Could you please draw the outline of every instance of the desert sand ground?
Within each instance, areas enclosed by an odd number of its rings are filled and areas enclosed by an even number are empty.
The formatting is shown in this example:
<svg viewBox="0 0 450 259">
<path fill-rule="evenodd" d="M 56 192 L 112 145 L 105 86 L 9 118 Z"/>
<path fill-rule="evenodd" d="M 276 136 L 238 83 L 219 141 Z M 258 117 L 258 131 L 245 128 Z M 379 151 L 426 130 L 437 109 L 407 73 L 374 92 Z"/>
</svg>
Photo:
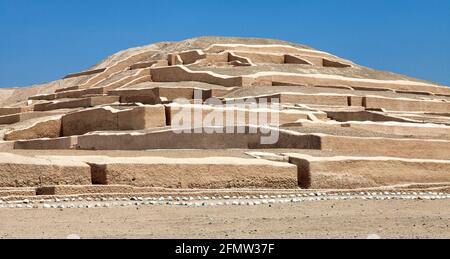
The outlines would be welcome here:
<svg viewBox="0 0 450 259">
<path fill-rule="evenodd" d="M 155 207 L 139 207 L 98 209 L 30 210 L 0 210 L 0 238 L 63 238 L 75 234 L 83 239 L 94 238 L 109 238 L 113 239 L 124 238 L 132 239 L 141 238 L 179 238 L 183 239 L 192 238 L 217 238 L 232 239 L 237 238 L 278 239 L 318 238 L 329 239 L 335 238 L 364 239 L 374 235 L 384 239 L 403 238 L 413 239 L 420 238 L 450 238 L 450 207 L 447 199 L 442 201 L 329 201 L 284 205 L 267 205 L 255 207 L 222 207 L 188 208 L 159 206 Z"/>
</svg>

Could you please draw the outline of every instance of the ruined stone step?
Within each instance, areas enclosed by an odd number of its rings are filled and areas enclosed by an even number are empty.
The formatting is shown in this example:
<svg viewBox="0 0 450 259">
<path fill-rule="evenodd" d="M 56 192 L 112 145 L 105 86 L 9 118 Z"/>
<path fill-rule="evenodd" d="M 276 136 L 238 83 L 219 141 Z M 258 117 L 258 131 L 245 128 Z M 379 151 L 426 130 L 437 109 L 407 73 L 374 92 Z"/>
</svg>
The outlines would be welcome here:
<svg viewBox="0 0 450 259">
<path fill-rule="evenodd" d="M 84 86 L 79 86 L 71 87 L 64 89 L 60 89 L 54 93 L 50 94 L 32 96 L 27 99 L 32 100 L 45 100 L 49 101 L 61 99 L 75 98 L 79 98 L 88 97 L 92 95 L 105 95 L 108 91 L 112 90 L 132 84 L 136 84 L 144 82 L 151 81 L 150 71 L 147 69 L 140 69 L 132 72 L 128 72 L 128 74 L 123 76 L 117 75 L 112 78 L 102 79 L 105 81 L 100 81 L 98 85 L 89 87 Z"/>
<path fill-rule="evenodd" d="M 358 129 L 366 130 L 379 133 L 400 135 L 417 136 L 444 137 L 442 136 L 450 137 L 450 128 L 449 126 L 434 124 L 403 123 L 393 122 L 383 122 L 379 123 L 373 122 L 349 122 L 341 124 L 342 127 L 348 127 Z"/>
<path fill-rule="evenodd" d="M 114 158 L 89 156 L 90 157 L 71 157 L 69 160 L 87 162 L 92 168 L 92 180 L 94 184 L 111 185 L 130 185 L 138 187 L 188 188 L 211 189 L 240 188 L 279 188 L 283 189 L 298 188 L 297 171 L 297 166 L 286 163 L 274 162 L 256 159 L 248 159 L 229 157 L 189 158 L 138 157 L 133 158 L 119 157 Z M 70 158 L 65 157 L 43 157 L 42 158 L 57 159 L 66 160 Z"/>
<path fill-rule="evenodd" d="M 56 98 L 56 94 L 54 93 L 50 94 L 44 94 L 31 96 L 27 99 L 32 101 L 45 100 L 49 101 L 51 100 L 55 100 Z"/>
<path fill-rule="evenodd" d="M 0 197 L 15 197 L 22 196 L 26 197 L 35 196 L 36 194 L 36 188 L 26 188 L 28 187 L 20 188 L 1 188 L 0 186 Z"/>
<path fill-rule="evenodd" d="M 15 145 L 14 141 L 4 141 L 0 140 L 0 152 L 10 152 L 14 150 L 14 143 Z"/>
<path fill-rule="evenodd" d="M 333 152 L 349 154 L 357 156 L 382 156 L 397 157 L 412 158 L 435 159 L 446 159 L 450 158 L 450 140 L 428 139 L 413 139 L 405 138 L 401 139 L 391 138 L 368 138 L 360 137 L 336 136 L 320 134 L 315 135 L 320 137 L 320 150 L 333 151 Z"/>
<path fill-rule="evenodd" d="M 276 53 L 297 55 L 313 57 L 334 59 L 338 59 L 338 57 L 322 51 L 313 50 L 286 45 L 273 44 L 263 45 L 234 44 L 214 44 L 203 51 L 206 53 L 218 53 L 228 51 L 238 52 L 261 53 L 272 54 Z"/>
<path fill-rule="evenodd" d="M 372 90 L 389 89 L 391 92 L 396 90 L 413 92 L 418 91 L 423 92 L 423 91 L 435 94 L 450 94 L 450 89 L 436 85 L 411 81 L 393 80 L 385 80 L 363 79 L 332 75 L 312 74 L 300 74 L 276 72 L 259 72 L 259 73 L 243 76 L 242 81 L 244 86 L 249 83 L 252 85 L 273 85 L 273 82 L 283 82 L 306 85 L 318 85 L 325 86 L 342 85 L 350 87 L 356 90 L 367 90 L 374 89 Z"/>
<path fill-rule="evenodd" d="M 121 109 L 115 109 L 111 107 L 106 107 L 89 109 L 77 112 L 70 113 L 62 117 L 62 136 L 82 135 L 89 132 L 98 131 L 132 130 L 137 130 L 161 127 L 166 127 L 166 113 L 164 105 L 155 105 L 153 106 L 144 106 L 132 107 Z"/>
<path fill-rule="evenodd" d="M 103 194 L 127 194 L 136 193 L 134 194 L 143 193 L 149 193 L 157 191 L 161 188 L 147 187 L 134 187 L 130 185 L 75 185 L 59 185 L 57 186 L 45 186 L 36 188 L 35 193 L 40 196 L 47 196 L 52 195 L 63 196 L 68 195 L 72 195 Z"/>
<path fill-rule="evenodd" d="M 58 89 L 55 90 L 55 93 L 58 93 L 70 91 L 78 90 L 81 88 L 78 86 L 69 86 L 71 87 L 67 87 Z"/>
<path fill-rule="evenodd" d="M 43 140 L 15 141 L 14 149 L 69 149 L 92 150 L 142 150 L 165 149 L 269 149 L 278 148 L 301 149 L 320 150 L 332 153 L 360 156 L 382 156 L 433 159 L 448 159 L 450 155 L 450 140 L 443 140 L 398 138 L 373 138 L 340 136 L 320 134 L 304 134 L 287 130 L 274 130 L 262 133 L 261 128 L 245 127 L 244 133 L 238 133 L 237 129 L 232 133 L 228 134 L 226 129 L 220 127 L 198 128 L 200 133 L 181 133 L 170 129 L 166 129 L 158 131 L 122 132 L 96 132 L 81 136 L 65 138 Z M 224 133 L 213 133 L 219 130 Z"/>
<path fill-rule="evenodd" d="M 106 89 L 100 87 L 94 88 L 80 89 L 80 87 L 76 87 L 76 89 L 74 88 L 64 89 L 64 91 L 59 91 L 55 93 L 44 95 L 40 95 L 32 96 L 27 99 L 32 100 L 44 100 L 51 101 L 61 99 L 82 98 L 89 95 L 103 95 L 107 93 Z"/>
<path fill-rule="evenodd" d="M 221 126 L 228 125 L 227 119 L 231 116 L 233 120 L 231 126 L 253 124 L 273 124 L 276 126 L 301 120 L 327 120 L 326 113 L 294 110 L 276 110 L 260 109 L 252 110 L 232 108 L 218 108 L 209 106 L 185 105 L 172 104 L 165 106 L 160 105 L 152 106 L 142 106 L 117 109 L 110 107 L 105 107 L 83 110 L 70 113 L 63 116 L 62 121 L 62 136 L 82 135 L 89 132 L 98 131 L 139 130 L 149 129 L 168 125 L 178 125 L 182 127 L 193 127 L 197 121 L 195 117 L 190 117 L 191 122 L 186 124 L 184 116 L 178 116 L 180 112 L 183 114 L 187 109 L 190 113 L 188 117 L 201 112 L 200 125 L 202 125 L 209 115 L 219 116 L 209 126 Z M 44 122 L 39 125 L 27 131 L 31 133 L 45 126 Z M 261 115 L 267 114 L 266 121 L 261 121 Z M 234 121 L 239 115 L 242 121 Z M 86 100 L 92 105 L 93 98 Z M 103 101 L 102 97 L 99 101 Z"/>
<path fill-rule="evenodd" d="M 36 202 L 47 199 L 49 201 L 56 199 L 64 200 L 68 199 L 72 202 L 82 202 L 91 199 L 107 199 L 110 201 L 116 201 L 119 199 L 133 200 L 138 196 L 146 199 L 151 198 L 153 201 L 158 200 L 162 197 L 167 201 L 189 200 L 191 196 L 195 200 L 205 200 L 204 197 L 214 198 L 218 201 L 223 200 L 227 200 L 225 196 L 238 198 L 241 197 L 256 197 L 262 199 L 270 199 L 273 197 L 311 197 L 311 194 L 327 195 L 332 197 L 336 195 L 347 196 L 365 196 L 360 193 L 376 193 L 380 195 L 388 192 L 392 197 L 399 193 L 408 193 L 405 195 L 413 195 L 421 193 L 434 193 L 438 192 L 447 193 L 450 189 L 450 183 L 425 183 L 423 184 L 405 184 L 389 186 L 349 189 L 298 189 L 256 188 L 220 189 L 188 189 L 172 188 L 150 187 L 136 187 L 128 185 L 66 185 L 48 186 L 29 188 L 0 188 L 0 197 L 5 201 L 22 201 L 25 199 Z"/>
<path fill-rule="evenodd" d="M 6 107 L 0 108 L 0 116 L 4 116 L 18 114 L 32 111 L 33 109 L 34 108 L 30 106 L 28 107 Z"/>
<path fill-rule="evenodd" d="M 4 138 L 6 141 L 21 140 L 25 140 L 43 138 L 56 138 L 60 137 L 61 133 L 61 115 L 53 116 L 54 117 L 45 118 L 41 121 L 36 122 L 30 126 L 25 127 L 10 131 L 5 134 Z"/>
<path fill-rule="evenodd" d="M 78 99 L 61 101 L 54 101 L 35 105 L 34 108 L 35 111 L 48 111 L 61 109 L 80 108 L 84 108 L 93 107 L 106 104 L 110 104 L 115 103 L 120 101 L 118 97 L 112 96 L 98 96 L 96 97 L 90 97 Z"/>
<path fill-rule="evenodd" d="M 223 86 L 228 87 L 236 87 L 240 86 L 247 85 L 244 81 L 243 77 L 237 76 L 229 76 L 217 74 L 209 71 L 193 71 L 184 66 L 170 66 L 172 67 L 151 68 L 152 81 L 157 82 L 172 82 L 195 81 Z"/>
<path fill-rule="evenodd" d="M 430 123 L 444 125 L 450 126 L 450 117 L 444 114 L 443 115 L 424 113 L 406 113 L 408 112 L 396 113 L 390 112 L 389 114 L 396 117 L 411 121 L 422 123 Z"/>
<path fill-rule="evenodd" d="M 68 150 L 77 148 L 78 136 L 71 136 L 69 137 L 65 137 L 46 139 L 21 140 L 13 142 L 13 149 L 46 150 Z"/>
<path fill-rule="evenodd" d="M 8 125 L 17 123 L 32 119 L 33 119 L 50 116 L 55 115 L 63 114 L 65 112 L 63 111 L 48 111 L 44 112 L 29 112 L 4 116 L 0 116 L 0 125 Z"/>
<path fill-rule="evenodd" d="M 98 69 L 86 71 L 81 72 L 67 75 L 63 78 L 65 79 L 77 77 L 83 76 L 92 75 L 98 74 L 103 72 L 107 69 L 105 68 L 101 68 L 103 69 Z"/>
<path fill-rule="evenodd" d="M 111 77 L 118 73 L 128 70 L 132 65 L 142 61 L 146 60 L 156 53 L 153 51 L 144 51 L 144 52 L 133 55 L 121 60 L 117 60 L 117 61 L 113 63 L 107 64 L 107 68 L 102 72 L 94 75 L 79 86 L 83 87 L 94 87 Z"/>
<path fill-rule="evenodd" d="M 315 94 L 293 93 L 286 93 L 279 93 L 267 95 L 262 95 L 253 97 L 235 98 L 225 98 L 223 102 L 231 101 L 240 102 L 238 101 L 251 102 L 256 102 L 260 104 L 261 100 L 270 103 L 277 101 L 283 104 L 296 104 L 319 105 L 331 105 L 342 106 L 346 107 L 349 106 L 349 95 L 333 94 Z"/>
<path fill-rule="evenodd" d="M 262 135 L 266 137 L 270 134 L 262 134 L 258 127 L 243 127 L 243 133 L 237 133 L 238 128 L 234 128 L 234 134 L 209 134 L 205 132 L 221 131 L 225 133 L 228 132 L 222 127 L 208 127 L 199 129 L 204 133 L 188 134 L 180 134 L 176 130 L 170 129 L 135 131 L 113 132 L 94 132 L 81 136 L 75 136 L 52 139 L 42 139 L 22 141 L 17 141 L 13 144 L 15 149 L 56 149 L 105 150 L 138 150 L 161 149 L 220 149 L 237 148 L 248 149 L 250 145 L 255 148 L 260 146 L 261 139 Z M 289 144 L 298 147 L 308 148 L 318 146 L 312 143 L 314 136 L 308 141 L 304 141 L 311 136 L 305 136 L 305 139 L 302 138 Z M 269 147 L 275 147 L 278 145 L 269 145 Z M 288 141 L 293 141 L 284 137 Z"/>
<path fill-rule="evenodd" d="M 416 122 L 417 124 L 421 122 L 411 119 L 403 118 L 394 114 L 387 114 L 382 112 L 366 111 L 340 111 L 336 109 L 333 111 L 327 109 L 326 112 L 328 117 L 334 120 L 341 122 L 352 122 L 357 121 L 364 122 L 368 121 L 377 122 L 397 122 L 412 123 Z"/>
<path fill-rule="evenodd" d="M 306 155 L 293 153 L 289 153 L 284 155 L 290 156 L 290 162 L 298 166 L 299 183 L 302 188 L 325 189 L 345 189 L 375 187 L 405 184 L 420 184 L 446 182 L 450 182 L 450 160 L 403 159 L 388 157 L 314 157 Z"/>
<path fill-rule="evenodd" d="M 168 60 L 155 60 L 157 61 L 142 62 L 131 65 L 129 69 L 132 70 L 146 68 L 157 67 L 161 67 L 168 66 Z"/>
<path fill-rule="evenodd" d="M 85 163 L 68 160 L 54 159 L 46 159 L 22 156 L 5 153 L 0 153 L 0 187 L 35 187 L 45 185 L 84 185 L 91 184 L 91 168 Z"/>
<path fill-rule="evenodd" d="M 103 88 L 108 91 L 116 89 L 120 87 L 125 87 L 130 85 L 144 82 L 151 81 L 150 69 L 145 69 L 129 70 L 121 72 L 106 79 L 100 82 L 92 87 L 99 88 Z"/>
<path fill-rule="evenodd" d="M 238 56 L 236 57 L 244 58 L 246 63 L 253 64 L 299 64 L 320 66 L 327 67 L 335 67 L 339 68 L 348 67 L 352 67 L 352 64 L 340 61 L 334 58 L 333 59 L 310 55 L 312 54 L 279 54 L 263 52 L 255 51 L 244 51 L 236 50 L 238 51 L 227 52 L 231 55 Z M 227 61 L 231 61 L 230 59 Z"/>
<path fill-rule="evenodd" d="M 189 105 L 173 103 L 166 106 L 167 121 L 171 123 L 168 125 L 177 126 L 183 125 L 184 127 L 213 126 L 217 127 L 243 125 L 268 125 L 277 126 L 289 123 L 293 123 L 302 120 L 327 120 L 327 114 L 322 112 L 314 111 L 304 111 L 293 109 L 275 110 L 268 106 L 268 108 L 252 108 L 251 105 L 240 108 L 239 106 L 224 107 L 220 106 L 217 107 L 213 106 L 190 104 Z"/>
<path fill-rule="evenodd" d="M 145 102 L 145 104 L 156 104 L 160 102 L 160 98 L 166 98 L 169 102 L 177 99 L 182 98 L 189 100 L 197 99 L 206 100 L 212 97 L 212 90 L 208 90 L 197 88 L 189 88 L 185 87 L 181 88 L 173 87 L 154 87 L 156 88 L 136 89 L 118 89 L 110 92 L 107 94 L 114 96 L 121 96 L 121 103 L 128 103 L 132 101 L 138 97 L 147 97 L 148 101 Z M 197 96 L 195 95 L 195 91 L 197 91 Z"/>
<path fill-rule="evenodd" d="M 304 129 L 308 130 L 312 128 L 318 129 L 317 133 L 321 130 L 325 133 L 326 129 L 330 129 L 339 131 L 339 128 L 347 128 L 351 129 L 353 133 L 366 133 L 371 132 L 380 137 L 389 137 L 401 136 L 420 139 L 437 139 L 450 140 L 450 127 L 445 125 L 437 124 L 406 123 L 396 122 L 383 122 L 361 121 L 339 122 L 333 120 L 325 121 L 315 121 L 303 120 L 298 122 L 282 125 L 282 127 L 287 129 L 291 128 Z"/>
<path fill-rule="evenodd" d="M 403 98 L 390 98 L 374 96 L 368 96 L 363 98 L 362 105 L 368 109 L 384 109 L 390 111 L 397 111 L 420 112 L 439 113 L 450 112 L 450 102 L 444 100 L 438 101 L 440 100 L 418 100 Z"/>
</svg>

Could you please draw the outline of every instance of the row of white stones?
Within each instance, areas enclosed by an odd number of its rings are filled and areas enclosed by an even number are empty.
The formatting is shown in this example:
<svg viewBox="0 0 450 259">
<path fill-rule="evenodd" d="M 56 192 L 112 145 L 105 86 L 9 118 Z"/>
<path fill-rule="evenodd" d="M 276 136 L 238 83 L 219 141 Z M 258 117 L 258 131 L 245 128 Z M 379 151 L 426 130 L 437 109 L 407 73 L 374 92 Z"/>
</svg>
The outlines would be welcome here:
<svg viewBox="0 0 450 259">
<path fill-rule="evenodd" d="M 423 193 L 425 192 L 370 192 L 330 194 L 317 192 L 309 193 L 285 195 L 234 196 L 190 197 L 171 197 L 173 196 L 154 198 L 135 197 L 129 198 L 92 198 L 74 197 L 61 199 L 59 198 L 51 199 L 31 200 L 27 199 L 14 201 L 5 201 L 0 199 L 0 209 L 25 209 L 59 209 L 92 208 L 129 207 L 130 206 L 164 206 L 203 207 L 226 206 L 254 206 L 278 204 L 298 203 L 303 202 L 328 201 L 365 200 L 381 201 L 386 200 L 445 200 L 450 199 L 450 194 L 431 192 Z"/>
</svg>

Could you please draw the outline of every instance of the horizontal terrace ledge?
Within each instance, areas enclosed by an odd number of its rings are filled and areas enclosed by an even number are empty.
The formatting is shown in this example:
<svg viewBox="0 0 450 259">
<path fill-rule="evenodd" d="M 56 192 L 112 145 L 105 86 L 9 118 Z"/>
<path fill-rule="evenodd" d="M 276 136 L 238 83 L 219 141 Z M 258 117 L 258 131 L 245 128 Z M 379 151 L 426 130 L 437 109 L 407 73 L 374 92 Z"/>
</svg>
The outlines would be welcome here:
<svg viewBox="0 0 450 259">
<path fill-rule="evenodd" d="M 90 164 L 92 168 L 92 179 L 95 184 L 110 185 L 125 184 L 140 187 L 186 188 L 212 189 L 235 188 L 288 188 L 286 189 L 298 188 L 297 167 L 287 163 L 274 162 L 265 160 L 227 157 L 189 158 L 140 157 L 130 158 L 117 157 L 113 158 L 91 156 L 89 157 L 44 157 L 47 158 L 70 159 L 76 161 L 85 162 Z"/>
<path fill-rule="evenodd" d="M 21 156 L 5 153 L 0 153 L 0 187 L 35 187 L 45 185 L 84 185 L 91 184 L 91 169 L 86 163 L 62 159 L 47 159 Z"/>
<path fill-rule="evenodd" d="M 341 76 L 317 74 L 301 74 L 278 72 L 261 72 L 253 74 L 238 76 L 230 76 L 216 73 L 209 71 L 193 71 L 186 67 L 181 65 L 165 67 L 151 69 L 152 80 L 156 82 L 169 82 L 196 81 L 230 87 L 233 86 L 239 86 L 243 87 L 248 86 L 271 85 L 275 82 L 279 82 L 298 83 L 311 85 L 332 86 L 337 84 L 350 87 L 380 89 L 384 89 L 389 88 L 394 90 L 411 91 L 426 91 L 438 94 L 450 94 L 450 89 L 436 85 L 418 82 L 402 80 L 386 80 L 364 79 L 345 77 Z"/>
<path fill-rule="evenodd" d="M 345 189 L 366 188 L 407 184 L 419 184 L 443 182 L 450 182 L 450 160 L 405 159 L 388 157 L 348 157 L 344 156 L 334 157 L 314 157 L 306 155 L 294 153 L 288 153 L 283 155 L 290 157 L 290 162 L 298 166 L 299 183 L 302 188 L 323 189 Z"/>
<path fill-rule="evenodd" d="M 139 150 L 162 149 L 253 149 L 280 148 L 321 150 L 355 156 L 377 156 L 381 155 L 395 157 L 433 159 L 448 159 L 450 155 L 450 141 L 444 140 L 405 139 L 387 138 L 371 138 L 339 136 L 320 134 L 304 134 L 287 130 L 278 130 L 274 129 L 269 133 L 261 133 L 261 128 L 253 127 L 245 127 L 245 133 L 239 133 L 227 134 L 223 127 L 206 127 L 208 128 L 187 129 L 191 132 L 199 131 L 202 133 L 186 133 L 180 134 L 173 130 L 125 132 L 94 132 L 81 136 L 77 136 L 70 138 L 64 138 L 44 140 L 20 141 L 15 142 L 15 149 L 69 149 L 92 150 Z M 263 144 L 261 139 L 271 140 L 274 136 L 276 144 Z M 224 133 L 208 134 L 221 129 Z"/>
</svg>

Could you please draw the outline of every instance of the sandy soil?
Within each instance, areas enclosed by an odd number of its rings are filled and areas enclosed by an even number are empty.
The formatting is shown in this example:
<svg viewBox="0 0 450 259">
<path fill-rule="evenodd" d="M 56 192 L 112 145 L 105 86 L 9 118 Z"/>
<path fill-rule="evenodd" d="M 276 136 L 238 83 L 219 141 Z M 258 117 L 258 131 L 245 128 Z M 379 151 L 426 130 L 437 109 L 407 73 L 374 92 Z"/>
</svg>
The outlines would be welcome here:
<svg viewBox="0 0 450 259">
<path fill-rule="evenodd" d="M 85 238 L 239 238 L 274 238 L 278 239 L 293 238 L 366 238 L 370 235 L 377 235 L 383 238 L 450 238 L 450 208 L 448 201 L 328 201 L 297 204 L 253 207 L 216 207 L 198 208 L 158 207 L 58 210 L 0 210 L 0 238 L 65 238 L 69 235 L 75 234 Z"/>
</svg>

